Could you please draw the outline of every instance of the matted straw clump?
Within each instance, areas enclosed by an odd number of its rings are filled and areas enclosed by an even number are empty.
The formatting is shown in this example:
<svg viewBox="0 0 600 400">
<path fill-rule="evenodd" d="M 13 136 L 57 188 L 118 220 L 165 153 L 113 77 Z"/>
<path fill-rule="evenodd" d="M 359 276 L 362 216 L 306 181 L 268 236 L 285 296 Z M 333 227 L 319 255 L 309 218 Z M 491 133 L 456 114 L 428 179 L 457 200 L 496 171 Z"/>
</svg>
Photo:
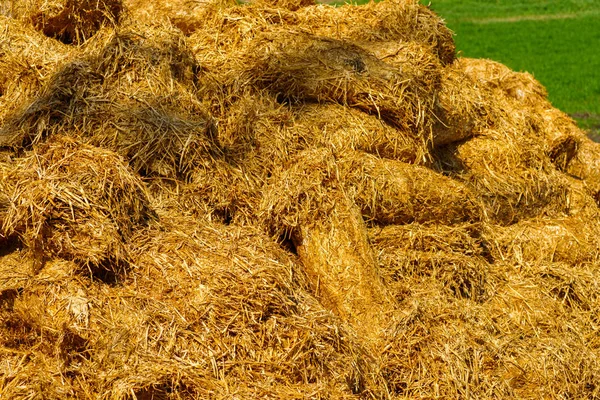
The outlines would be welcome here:
<svg viewBox="0 0 600 400">
<path fill-rule="evenodd" d="M 390 0 L 359 6 L 330 7 L 301 0 L 263 0 L 242 5 L 232 1 L 26 1 L 0 6 L 0 361 L 0 398 L 202 399 L 207 398 L 379 398 L 599 398 L 600 345 L 596 321 L 600 311 L 599 258 L 600 150 L 568 116 L 552 107 L 542 86 L 531 75 L 512 71 L 490 60 L 456 59 L 451 32 L 429 8 L 414 0 Z"/>
</svg>

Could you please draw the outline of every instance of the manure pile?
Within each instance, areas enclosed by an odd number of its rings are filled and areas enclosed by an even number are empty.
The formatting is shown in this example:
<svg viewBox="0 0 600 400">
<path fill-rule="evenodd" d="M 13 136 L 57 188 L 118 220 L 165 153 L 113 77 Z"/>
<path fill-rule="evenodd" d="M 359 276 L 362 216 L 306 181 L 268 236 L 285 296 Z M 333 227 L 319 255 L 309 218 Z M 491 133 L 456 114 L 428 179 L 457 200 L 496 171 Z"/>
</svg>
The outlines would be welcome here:
<svg viewBox="0 0 600 400">
<path fill-rule="evenodd" d="M 564 114 L 551 106 L 544 88 L 528 73 L 516 73 L 493 61 L 456 58 L 452 34 L 432 11 L 412 0 L 397 0 L 336 8 L 303 0 L 261 0 L 241 5 L 225 1 L 22 0 L 0 4 L 0 399 L 196 399 L 581 398 L 600 398 L 600 149 Z"/>
</svg>

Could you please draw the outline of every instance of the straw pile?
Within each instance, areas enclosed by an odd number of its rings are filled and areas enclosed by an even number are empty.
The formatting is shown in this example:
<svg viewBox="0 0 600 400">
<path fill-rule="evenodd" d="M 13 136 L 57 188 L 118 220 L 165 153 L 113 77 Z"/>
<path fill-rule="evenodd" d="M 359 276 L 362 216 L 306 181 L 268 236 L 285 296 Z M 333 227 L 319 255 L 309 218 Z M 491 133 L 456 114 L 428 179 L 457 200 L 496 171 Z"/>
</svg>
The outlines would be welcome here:
<svg viewBox="0 0 600 400">
<path fill-rule="evenodd" d="M 440 18 L 414 0 L 395 0 L 339 8 L 298 0 L 262 0 L 242 5 L 233 2 L 47 1 L 26 0 L 0 6 L 0 398 L 202 399 L 207 398 L 600 398 L 598 323 L 600 291 L 600 149 L 566 115 L 552 107 L 542 86 L 532 77 L 488 60 L 455 59 L 453 37 Z"/>
</svg>

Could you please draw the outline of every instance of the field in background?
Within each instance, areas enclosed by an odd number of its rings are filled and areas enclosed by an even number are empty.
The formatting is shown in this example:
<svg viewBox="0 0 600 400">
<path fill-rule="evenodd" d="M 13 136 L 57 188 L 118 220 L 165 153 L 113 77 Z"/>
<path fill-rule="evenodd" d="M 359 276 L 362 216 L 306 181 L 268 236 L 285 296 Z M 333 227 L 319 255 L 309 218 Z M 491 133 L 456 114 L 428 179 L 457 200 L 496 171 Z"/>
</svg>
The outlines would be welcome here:
<svg viewBox="0 0 600 400">
<path fill-rule="evenodd" d="M 514 0 L 495 1 L 491 0 L 431 0 L 423 3 L 430 4 L 432 9 L 445 18 L 448 25 L 456 34 L 457 47 L 463 57 L 488 58 L 499 61 L 515 70 L 530 72 L 546 87 L 553 105 L 575 117 L 583 128 L 592 130 L 597 135 L 600 131 L 600 3 L 596 0 L 531 0 L 526 3 Z"/>
</svg>

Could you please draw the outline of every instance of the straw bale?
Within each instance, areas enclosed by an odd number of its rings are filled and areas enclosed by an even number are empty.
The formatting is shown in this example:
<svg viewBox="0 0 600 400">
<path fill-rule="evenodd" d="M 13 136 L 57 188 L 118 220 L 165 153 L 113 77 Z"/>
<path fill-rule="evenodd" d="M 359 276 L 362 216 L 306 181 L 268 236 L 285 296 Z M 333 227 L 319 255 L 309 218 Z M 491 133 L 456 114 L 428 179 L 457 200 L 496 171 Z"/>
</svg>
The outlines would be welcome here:
<svg viewBox="0 0 600 400">
<path fill-rule="evenodd" d="M 194 57 L 186 50 L 180 34 L 172 30 L 137 26 L 130 32 L 110 33 L 89 43 L 89 53 L 59 68 L 44 86 L 40 94 L 34 95 L 15 112 L 0 129 L 0 145 L 18 149 L 43 140 L 56 133 L 74 136 L 91 144 L 116 151 L 127 159 L 134 170 L 146 175 L 176 177 L 185 176 L 193 167 L 207 157 L 209 152 L 218 148 L 211 140 L 212 125 L 206 112 L 192 91 L 194 71 L 197 67 Z"/>
<path fill-rule="evenodd" d="M 258 41 L 257 48 L 250 51 L 257 59 L 251 71 L 257 83 L 276 95 L 294 102 L 305 101 L 332 102 L 358 109 L 378 116 L 402 131 L 411 132 L 423 141 L 428 141 L 430 133 L 427 129 L 427 112 L 431 107 L 433 100 L 432 90 L 435 86 L 435 80 L 417 79 L 412 71 L 415 66 L 408 64 L 402 69 L 386 64 L 364 49 L 348 42 L 315 36 L 301 32 L 283 31 L 267 35 Z"/>
<path fill-rule="evenodd" d="M 374 44 L 384 42 L 394 43 L 405 42 L 415 42 L 429 46 L 444 65 L 451 64 L 455 57 L 455 47 L 451 31 L 446 27 L 442 19 L 425 6 L 414 0 L 389 0 L 391 1 L 372 2 L 359 6 L 332 7 L 327 5 L 319 5 L 300 9 L 297 13 L 299 21 L 298 25 L 316 35 L 363 43 L 369 42 Z"/>
<path fill-rule="evenodd" d="M 441 157 L 444 169 L 454 171 L 456 178 L 468 184 L 478 194 L 485 204 L 486 214 L 491 220 L 501 224 L 511 224 L 523 218 L 533 217 L 547 213 L 568 213 L 569 185 L 551 163 L 549 158 L 544 152 L 540 142 L 511 130 L 498 131 L 486 129 L 479 135 L 461 143 L 448 146 Z"/>
<path fill-rule="evenodd" d="M 242 80 L 241 85 L 245 85 L 244 77 L 238 76 L 240 71 L 248 67 L 245 54 L 256 38 L 263 33 L 285 26 L 294 26 L 297 20 L 295 13 L 286 10 L 260 6 L 251 4 L 241 5 L 234 2 L 221 1 L 207 3 L 183 19 L 173 19 L 173 24 L 189 37 L 190 46 L 199 59 L 202 66 L 202 72 L 212 81 L 231 85 Z"/>
<path fill-rule="evenodd" d="M 547 98 L 547 93 L 544 87 L 529 74 L 516 72 L 499 63 L 489 60 L 462 58 L 456 62 L 454 68 L 468 76 L 473 82 L 471 86 L 478 87 L 487 99 L 491 100 L 485 113 L 489 115 L 487 119 L 488 126 L 518 126 L 525 135 L 532 135 L 538 142 L 541 136 L 541 141 L 544 151 L 559 170 L 566 171 L 571 160 L 576 153 L 580 142 L 585 135 L 567 115 L 552 107 Z M 505 109 L 506 114 L 498 112 Z M 473 96 L 464 96 L 471 99 Z"/>
<path fill-rule="evenodd" d="M 66 44 L 82 44 L 92 36 L 105 25 L 113 25 L 118 23 L 123 9 L 122 0 L 25 0 L 14 3 L 11 7 L 9 14 L 14 18 L 32 23 L 34 27 L 45 35 L 56 39 Z"/>
<path fill-rule="evenodd" d="M 516 224 L 505 227 L 491 227 L 486 234 L 495 258 L 499 260 L 510 260 L 521 264 L 525 263 L 564 262 L 570 265 L 575 265 L 585 262 L 595 262 L 599 259 L 600 246 L 597 223 L 586 218 L 576 216 L 557 219 L 542 218 L 522 221 Z"/>
<path fill-rule="evenodd" d="M 571 162 L 577 153 L 582 141 L 585 141 L 586 136 L 584 132 L 580 130 L 572 119 L 562 112 L 553 108 L 537 109 L 536 112 L 540 117 L 536 123 L 534 130 L 537 130 L 543 139 L 543 144 L 546 152 L 557 169 L 563 172 L 567 172 Z"/>
<path fill-rule="evenodd" d="M 441 87 L 437 95 L 434 111 L 435 115 L 433 131 L 433 146 L 441 146 L 469 138 L 477 134 L 483 129 L 489 125 L 489 120 L 493 105 L 490 100 L 491 94 L 489 90 L 478 87 L 477 82 L 463 71 L 462 66 L 459 61 L 443 69 Z"/>
<path fill-rule="evenodd" d="M 435 81 L 438 85 L 441 78 L 440 70 L 444 68 L 436 55 L 432 52 L 431 48 L 424 44 L 417 41 L 381 42 L 364 42 L 356 41 L 355 43 L 370 52 L 383 62 L 402 69 L 406 69 L 407 65 L 415 66 L 412 72 L 416 79 Z"/>
<path fill-rule="evenodd" d="M 566 171 L 576 177 L 583 180 L 588 189 L 598 205 L 600 206 L 600 145 L 599 145 L 588 138 L 582 138 L 575 156 L 569 164 Z"/>
<path fill-rule="evenodd" d="M 0 15 L 0 125 L 4 122 L 5 118 L 9 115 L 27 98 L 40 90 L 44 82 L 53 72 L 56 67 L 69 57 L 70 49 L 66 45 L 46 37 L 26 24 Z"/>
<path fill-rule="evenodd" d="M 407 294 L 405 286 L 410 279 L 427 280 L 434 280 L 444 287 L 448 293 L 457 298 L 471 299 L 478 302 L 485 301 L 489 296 L 487 277 L 491 272 L 487 244 L 479 237 L 479 227 L 472 225 L 461 225 L 451 226 L 408 224 L 369 228 L 369 239 L 377 256 L 377 261 L 386 285 L 400 303 L 405 300 Z"/>
<path fill-rule="evenodd" d="M 392 160 L 385 160 L 360 152 L 354 152 L 341 159 L 339 163 L 355 199 L 366 219 L 374 224 L 403 224 L 415 222 L 445 225 L 469 221 L 476 222 L 482 218 L 481 204 L 469 188 L 460 182 L 427 168 Z"/>
<path fill-rule="evenodd" d="M 322 219 L 313 219 L 302 224 L 293 238 L 297 253 L 318 297 L 322 304 L 344 320 L 350 322 L 360 334 L 374 340 L 387 328 L 394 309 L 394 304 L 380 278 L 373 254 L 368 242 L 364 223 L 359 208 L 341 193 L 334 193 L 330 196 L 337 195 L 333 208 L 329 210 L 327 217 Z"/>
<path fill-rule="evenodd" d="M 358 343 L 358 338 L 306 293 L 306 280 L 302 272 L 285 252 L 254 228 L 229 227 L 200 220 L 161 214 L 160 222 L 136 233 L 130 252 L 135 259 L 135 266 L 111 283 L 75 274 L 69 262 L 53 260 L 37 275 L 23 274 L 11 284 L 4 278 L 18 274 L 0 265 L 0 291 L 6 298 L 0 321 L 0 351 L 11 369 L 12 384 L 2 387 L 1 394 L 12 397 L 26 393 L 58 398 L 69 392 L 71 397 L 122 398 L 149 396 L 170 396 L 184 398 L 226 397 L 234 393 L 249 397 L 279 397 L 300 398 L 314 395 L 335 398 L 354 398 L 353 393 L 362 393 L 369 383 L 367 355 Z M 29 351 L 30 357 L 22 359 L 22 351 Z M 21 342 L 11 339 L 20 334 Z"/>
<path fill-rule="evenodd" d="M 359 110 L 348 108 L 338 104 L 307 104 L 298 107 L 295 111 L 293 124 L 288 128 L 296 133 L 306 146 L 329 147 L 337 154 L 341 154 L 349 150 L 358 150 L 385 158 L 411 163 L 424 163 L 428 158 L 428 152 L 411 134 L 392 127 L 374 115 L 370 115 Z"/>
<path fill-rule="evenodd" d="M 540 103 L 547 103 L 547 91 L 532 75 L 526 72 L 514 72 L 501 63 L 486 59 L 459 58 L 456 63 L 458 68 L 475 81 L 478 85 L 502 92 L 506 96 L 513 98 L 521 103 L 529 106 L 536 105 Z"/>
<path fill-rule="evenodd" d="M 273 231 L 284 236 L 313 220 L 326 219 L 336 206 L 336 198 L 342 193 L 357 204 L 366 220 L 374 224 L 404 224 L 413 222 L 445 224 L 452 224 L 467 221 L 477 221 L 482 218 L 481 205 L 468 188 L 459 182 L 423 167 L 392 160 L 381 159 L 375 156 L 357 151 L 336 155 L 326 148 L 316 148 L 299 153 L 292 163 L 274 172 L 268 184 L 263 190 L 263 198 L 258 213 Z"/>
<path fill-rule="evenodd" d="M 119 157 L 112 152 L 81 144 L 69 138 L 57 136 L 51 143 L 34 148 L 32 153 L 23 158 L 17 159 L 4 172 L 0 190 L 7 198 L 9 203 L 3 219 L 2 230 L 4 236 L 8 237 L 16 235 L 35 256 L 41 264 L 49 257 L 54 256 L 70 260 L 92 267 L 101 267 L 108 259 L 116 262 L 126 259 L 124 244 L 152 215 L 142 183 Z"/>
</svg>

